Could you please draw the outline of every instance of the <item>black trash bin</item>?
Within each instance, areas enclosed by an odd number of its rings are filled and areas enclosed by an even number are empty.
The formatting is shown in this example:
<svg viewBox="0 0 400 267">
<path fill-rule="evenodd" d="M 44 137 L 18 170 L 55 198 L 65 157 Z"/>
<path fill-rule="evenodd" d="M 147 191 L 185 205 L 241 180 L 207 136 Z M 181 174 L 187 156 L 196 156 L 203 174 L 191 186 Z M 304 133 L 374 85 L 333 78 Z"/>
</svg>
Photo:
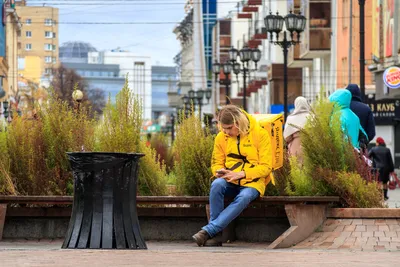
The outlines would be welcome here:
<svg viewBox="0 0 400 267">
<path fill-rule="evenodd" d="M 70 161 L 74 179 L 74 196 L 72 213 L 67 233 L 62 248 L 125 249 L 147 249 L 145 242 L 142 237 L 137 215 L 136 202 L 138 171 L 138 160 L 145 154 L 133 153 L 74 152 L 67 153 Z"/>
</svg>

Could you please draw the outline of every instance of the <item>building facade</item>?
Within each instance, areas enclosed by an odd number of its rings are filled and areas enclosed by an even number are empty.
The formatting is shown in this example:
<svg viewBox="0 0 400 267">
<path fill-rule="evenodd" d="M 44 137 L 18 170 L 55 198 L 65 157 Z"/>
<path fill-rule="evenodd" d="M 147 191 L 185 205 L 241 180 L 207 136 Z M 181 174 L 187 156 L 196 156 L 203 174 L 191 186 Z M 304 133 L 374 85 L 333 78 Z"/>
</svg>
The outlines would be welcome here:
<svg viewBox="0 0 400 267">
<path fill-rule="evenodd" d="M 3 83 L 3 89 L 5 89 L 7 93 L 10 91 L 14 91 L 18 90 L 18 45 L 17 46 L 18 40 L 18 36 L 21 31 L 22 25 L 18 15 L 14 7 L 9 4 L 5 4 L 6 11 L 5 13 L 7 17 L 6 20 L 6 59 L 8 67 L 7 82 L 8 86 L 4 86 L 5 84 Z"/>
<path fill-rule="evenodd" d="M 366 18 L 366 30 L 367 26 L 372 28 L 371 40 L 372 48 L 370 60 L 367 60 L 367 66 L 366 77 L 369 71 L 372 74 L 373 86 L 372 90 L 367 91 L 367 102 L 373 110 L 375 117 L 377 136 L 383 136 L 394 157 L 396 167 L 400 169 L 400 85 L 400 5 L 400 1 L 394 0 L 372 0 L 368 5 L 372 5 L 371 12 L 372 21 Z M 388 78 L 387 70 L 392 73 L 390 81 Z M 374 92 L 374 94 L 369 93 Z"/>
<path fill-rule="evenodd" d="M 88 64 L 102 64 L 106 65 L 111 64 L 119 66 L 119 77 L 127 79 L 130 89 L 141 99 L 143 107 L 143 118 L 150 121 L 152 113 L 152 96 L 151 81 L 152 77 L 151 58 L 146 56 L 140 56 L 131 52 L 111 50 L 112 51 L 94 52 L 88 52 Z"/>
<path fill-rule="evenodd" d="M 176 62 L 178 62 L 179 76 L 180 80 L 175 91 L 170 91 L 168 95 L 170 105 L 179 109 L 182 104 L 180 97 L 188 94 L 189 90 L 200 90 L 211 89 L 213 86 L 212 62 L 213 28 L 216 22 L 217 4 L 217 0 L 199 1 L 187 0 L 185 7 L 185 18 L 175 27 L 173 31 L 181 45 L 181 50 L 176 57 Z M 203 101 L 202 113 L 208 113 L 212 112 L 212 106 L 210 102 Z"/>
<path fill-rule="evenodd" d="M 52 69 L 58 65 L 59 59 L 59 54 L 58 27 L 59 13 L 58 8 L 55 8 L 47 6 L 27 6 L 25 1 L 15 1 L 16 9 L 23 25 L 20 36 L 18 38 L 18 55 L 21 62 L 20 65 L 24 65 L 24 59 L 33 57 L 40 59 L 39 65 L 35 59 L 34 62 L 38 65 L 29 66 L 39 70 L 38 72 L 30 70 L 29 69 L 30 74 L 29 75 L 23 71 L 19 73 L 19 76 L 35 83 L 39 83 L 44 79 L 50 80 Z M 34 72 L 35 75 L 39 72 L 39 76 L 32 76 Z M 27 66 L 23 69 L 28 69 Z M 25 61 L 25 63 L 30 60 L 31 59 Z"/>
<path fill-rule="evenodd" d="M 119 65 L 113 64 L 98 64 L 80 63 L 76 63 L 62 62 L 62 65 L 67 68 L 75 70 L 77 74 L 81 76 L 86 82 L 89 89 L 99 89 L 103 90 L 107 101 L 110 97 L 110 101 L 115 104 L 115 98 L 117 94 L 123 87 L 125 82 L 125 78 L 120 76 L 120 70 Z"/>
<path fill-rule="evenodd" d="M 176 68 L 167 66 L 152 66 L 152 120 L 158 120 L 161 115 L 165 115 L 174 112 L 173 108 L 169 106 L 168 99 L 168 91 L 172 91 L 175 89 L 177 82 Z"/>
</svg>

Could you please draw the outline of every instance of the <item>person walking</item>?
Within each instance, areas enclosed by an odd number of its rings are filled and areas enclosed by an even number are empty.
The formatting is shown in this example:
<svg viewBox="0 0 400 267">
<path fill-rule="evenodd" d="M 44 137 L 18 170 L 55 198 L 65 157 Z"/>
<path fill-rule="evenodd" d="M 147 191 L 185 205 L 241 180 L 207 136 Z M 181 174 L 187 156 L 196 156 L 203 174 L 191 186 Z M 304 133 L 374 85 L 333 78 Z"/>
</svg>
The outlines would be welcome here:
<svg viewBox="0 0 400 267">
<path fill-rule="evenodd" d="M 329 101 L 334 103 L 339 107 L 340 111 L 340 117 L 342 130 L 345 135 L 349 138 L 351 143 L 355 148 L 359 148 L 359 136 L 360 132 L 367 136 L 365 132 L 360 123 L 360 119 L 358 117 L 355 113 L 351 111 L 350 106 L 352 96 L 349 90 L 343 89 L 339 89 L 332 93 L 329 97 Z"/>
<path fill-rule="evenodd" d="M 270 175 L 272 170 L 272 152 L 269 133 L 259 125 L 255 118 L 239 108 L 233 105 L 227 105 L 221 109 L 218 116 L 220 131 L 216 137 L 213 150 L 211 162 L 211 168 L 215 179 L 211 185 L 209 200 L 210 208 L 210 219 L 208 224 L 192 237 L 198 246 L 222 246 L 222 238 L 221 231 L 243 211 L 248 205 L 253 200 L 264 194 L 266 186 L 271 179 Z M 224 209 L 224 197 L 234 197 L 233 201 Z"/>
<path fill-rule="evenodd" d="M 372 148 L 369 152 L 369 156 L 373 161 L 373 167 L 378 171 L 379 175 L 379 181 L 382 185 L 384 199 L 388 201 L 388 184 L 390 176 L 390 173 L 394 171 L 394 165 L 391 154 L 390 149 L 386 147 L 385 140 L 381 137 L 376 138 L 376 146 Z"/>
<path fill-rule="evenodd" d="M 350 91 L 352 95 L 351 103 L 350 104 L 350 108 L 358 117 L 360 121 L 361 126 L 365 131 L 368 139 L 367 141 L 362 134 L 360 137 L 360 143 L 366 148 L 369 142 L 374 138 L 376 133 L 375 130 L 375 123 L 373 114 L 369 106 L 362 101 L 361 93 L 360 89 L 357 84 L 349 84 L 346 89 Z"/>
<path fill-rule="evenodd" d="M 295 99 L 294 106 L 294 112 L 287 117 L 287 121 L 285 125 L 283 134 L 288 148 L 288 152 L 289 156 L 296 156 L 299 163 L 302 163 L 302 149 L 300 135 L 300 131 L 304 128 L 308 118 L 311 114 L 311 107 L 306 98 L 300 96 Z"/>
</svg>

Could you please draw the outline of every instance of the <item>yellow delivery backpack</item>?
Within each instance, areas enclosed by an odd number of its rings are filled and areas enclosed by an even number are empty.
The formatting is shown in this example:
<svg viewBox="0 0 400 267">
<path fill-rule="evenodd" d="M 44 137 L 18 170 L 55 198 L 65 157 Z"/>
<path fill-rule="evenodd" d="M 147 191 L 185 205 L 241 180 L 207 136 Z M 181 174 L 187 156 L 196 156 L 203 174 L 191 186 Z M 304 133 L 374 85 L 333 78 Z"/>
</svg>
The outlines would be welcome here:
<svg viewBox="0 0 400 267">
<path fill-rule="evenodd" d="M 277 170 L 283 166 L 283 155 L 284 151 L 283 144 L 283 126 L 284 120 L 282 114 L 251 114 L 257 120 L 261 127 L 265 129 L 269 133 L 270 137 L 270 141 L 272 153 L 272 164 L 273 170 Z M 271 181 L 275 186 L 275 180 L 271 172 Z M 259 142 L 257 139 L 255 142 Z"/>
</svg>

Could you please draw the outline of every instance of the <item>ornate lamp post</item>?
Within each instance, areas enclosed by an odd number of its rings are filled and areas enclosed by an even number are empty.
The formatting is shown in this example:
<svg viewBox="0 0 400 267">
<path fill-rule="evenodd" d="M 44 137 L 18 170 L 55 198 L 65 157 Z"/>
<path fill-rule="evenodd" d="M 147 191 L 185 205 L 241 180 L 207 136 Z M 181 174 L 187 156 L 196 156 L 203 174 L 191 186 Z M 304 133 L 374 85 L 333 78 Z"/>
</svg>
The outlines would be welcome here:
<svg viewBox="0 0 400 267">
<path fill-rule="evenodd" d="M 284 56 L 284 117 L 286 121 L 288 113 L 288 105 L 287 101 L 288 95 L 288 88 L 287 65 L 287 60 L 288 50 L 290 46 L 295 45 L 300 43 L 300 34 L 304 31 L 306 23 L 306 19 L 303 15 L 299 14 L 300 15 L 293 14 L 290 10 L 290 13 L 284 17 L 280 16 L 278 12 L 274 16 L 270 11 L 270 14 L 266 16 L 264 20 L 267 31 L 270 33 L 270 42 L 281 47 L 282 47 Z M 282 31 L 284 22 L 286 26 L 286 30 L 283 30 L 283 39 L 281 42 L 279 39 L 279 35 Z M 290 40 L 288 40 L 287 35 L 288 30 L 290 35 Z M 294 38 L 295 32 L 297 37 L 296 41 Z M 274 32 L 275 34 L 275 41 L 274 41 Z"/>
<path fill-rule="evenodd" d="M 11 116 L 9 115 L 11 115 L 8 109 L 9 109 L 9 102 L 7 101 L 3 101 L 4 117 L 7 122 L 9 122 L 11 121 L 7 119 L 10 117 L 11 119 Z"/>
<path fill-rule="evenodd" d="M 254 49 L 251 49 L 246 46 L 243 47 L 240 51 L 233 47 L 229 51 L 229 56 L 232 68 L 237 78 L 239 73 L 243 73 L 243 109 L 247 111 L 246 94 L 247 94 L 246 89 L 246 79 L 248 74 L 251 70 L 249 68 L 249 62 L 255 62 L 255 69 L 257 69 L 257 64 L 261 58 L 261 52 L 258 48 Z M 242 66 L 237 60 L 238 55 L 242 64 Z"/>
<path fill-rule="evenodd" d="M 217 62 L 216 61 L 213 65 L 213 71 L 215 75 L 215 82 L 225 86 L 225 94 L 226 102 L 225 102 L 227 105 L 231 103 L 230 100 L 230 86 L 231 82 L 230 75 L 232 71 L 233 67 L 231 66 L 233 65 L 228 62 L 224 63 L 226 64 L 221 64 Z M 221 69 L 221 66 L 225 77 L 223 80 L 219 80 L 218 82 L 218 77 L 220 73 Z"/>
<path fill-rule="evenodd" d="M 185 111 L 186 115 L 188 115 L 188 113 L 186 113 L 186 109 L 188 112 L 190 108 L 192 103 L 196 109 L 196 105 L 198 105 L 199 115 L 199 116 L 201 120 L 201 115 L 202 109 L 201 109 L 204 104 L 203 101 L 205 95 L 208 104 L 211 98 L 212 94 L 212 89 L 208 89 L 204 90 L 200 89 L 196 91 L 192 90 L 188 90 L 188 95 L 183 95 L 182 98 L 183 102 L 185 106 Z"/>
</svg>

